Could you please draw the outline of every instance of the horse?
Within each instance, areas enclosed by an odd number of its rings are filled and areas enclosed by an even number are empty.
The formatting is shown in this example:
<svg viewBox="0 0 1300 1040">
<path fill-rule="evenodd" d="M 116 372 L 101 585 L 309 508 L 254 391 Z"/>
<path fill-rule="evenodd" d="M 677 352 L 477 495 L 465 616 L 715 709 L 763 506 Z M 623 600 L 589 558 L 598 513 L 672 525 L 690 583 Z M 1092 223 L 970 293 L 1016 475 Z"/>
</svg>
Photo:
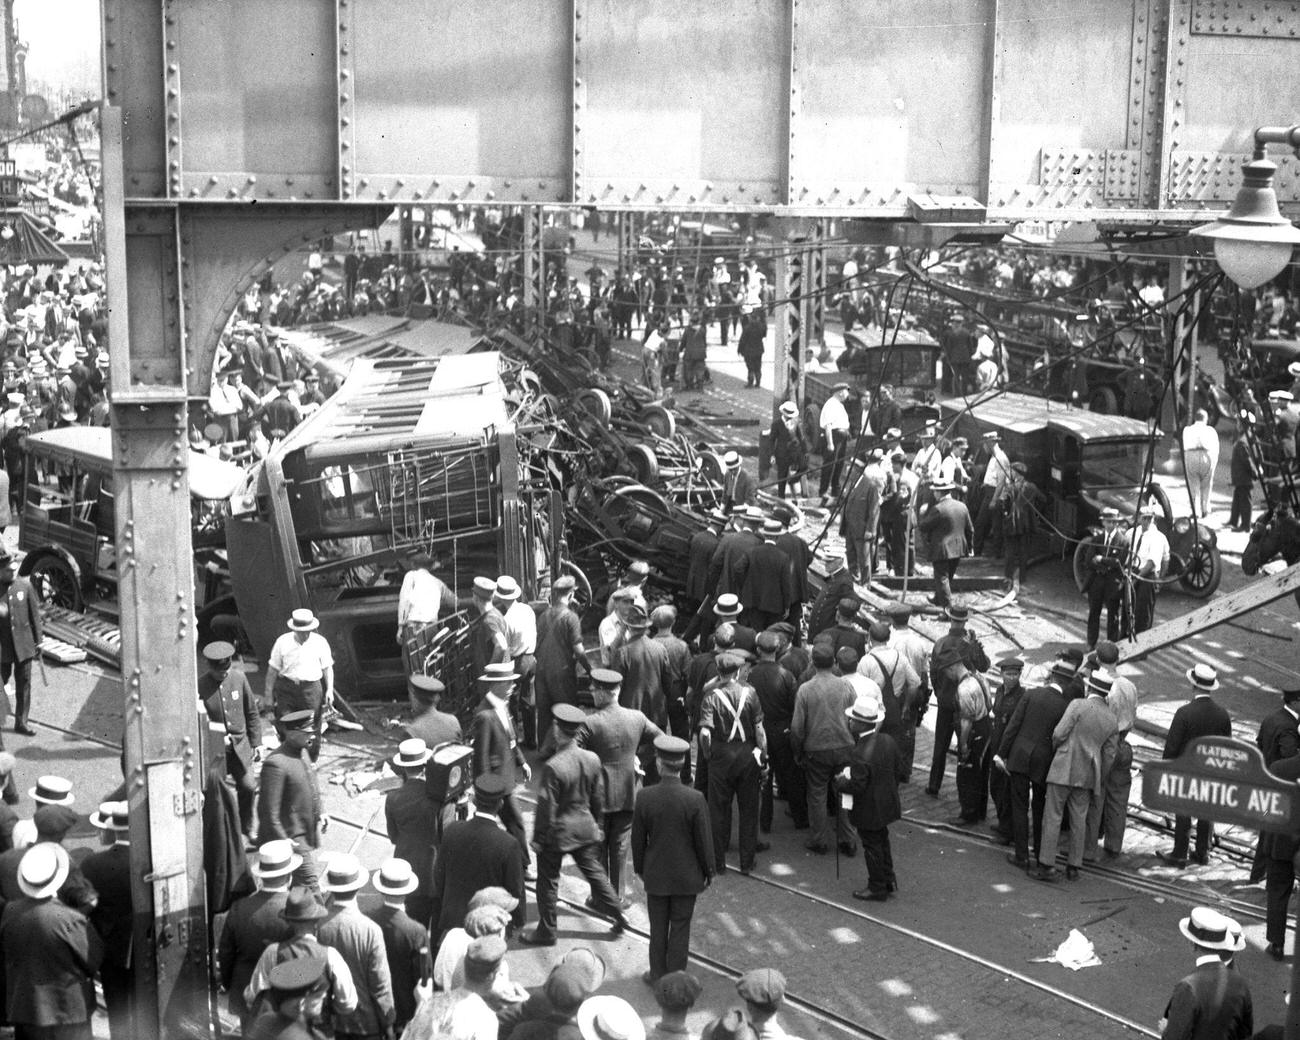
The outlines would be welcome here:
<svg viewBox="0 0 1300 1040">
<path fill-rule="evenodd" d="M 1244 573 L 1249 576 L 1255 576 L 1265 564 L 1280 556 L 1290 566 L 1300 561 L 1300 518 L 1293 514 L 1288 505 L 1270 507 L 1253 525 L 1246 548 L 1243 553 L 1241 566 Z M 1294 595 L 1300 607 L 1300 590 Z"/>
</svg>

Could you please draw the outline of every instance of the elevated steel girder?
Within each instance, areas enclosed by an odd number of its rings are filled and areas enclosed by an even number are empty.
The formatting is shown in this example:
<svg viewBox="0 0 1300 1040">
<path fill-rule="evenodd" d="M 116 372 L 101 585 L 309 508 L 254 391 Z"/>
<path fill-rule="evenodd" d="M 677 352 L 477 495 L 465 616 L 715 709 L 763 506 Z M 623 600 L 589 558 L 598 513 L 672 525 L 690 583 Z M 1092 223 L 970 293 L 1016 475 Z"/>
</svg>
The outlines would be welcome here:
<svg viewBox="0 0 1300 1040">
<path fill-rule="evenodd" d="M 691 0 L 480 0 L 472 4 L 412 4 L 405 0 L 104 0 L 107 98 L 127 111 L 127 195 L 205 201 L 511 202 L 700 210 L 769 208 L 821 216 L 904 217 L 910 193 L 956 194 L 987 202 L 989 219 L 1193 220 L 1232 199 L 1255 125 L 1291 122 L 1300 84 L 1300 11 L 1268 0 L 1153 0 L 1088 4 L 1067 0 L 719 0 L 703 5 Z M 1277 180 L 1283 201 L 1299 202 L 1300 164 L 1288 158 Z"/>
</svg>

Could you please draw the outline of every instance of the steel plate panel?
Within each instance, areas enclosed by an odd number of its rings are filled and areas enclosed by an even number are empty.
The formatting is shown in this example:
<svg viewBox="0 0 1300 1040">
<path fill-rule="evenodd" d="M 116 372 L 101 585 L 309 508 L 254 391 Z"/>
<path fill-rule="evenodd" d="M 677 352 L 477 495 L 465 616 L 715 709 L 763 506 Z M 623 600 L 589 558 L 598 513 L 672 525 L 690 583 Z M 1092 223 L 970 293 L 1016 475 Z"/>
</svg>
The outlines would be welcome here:
<svg viewBox="0 0 1300 1040">
<path fill-rule="evenodd" d="M 133 197 L 162 196 L 166 191 L 165 166 L 165 101 L 161 87 L 163 76 L 163 19 L 157 4 L 132 3 L 127 0 L 105 0 L 102 6 L 106 99 L 111 106 L 129 106 L 130 118 L 124 121 L 122 137 L 125 194 Z"/>
<path fill-rule="evenodd" d="M 1040 150 L 1049 145 L 1099 151 L 1125 148 L 1133 13 L 1131 5 L 1073 0 L 1001 0 L 1004 45 L 998 133 L 993 155 L 993 181 L 1031 185 Z"/>
<path fill-rule="evenodd" d="M 800 195 L 811 182 L 855 196 L 870 186 L 878 190 L 916 185 L 926 191 L 944 184 L 959 194 L 982 195 L 982 138 L 985 115 L 986 14 L 992 5 L 979 0 L 921 0 L 903 5 L 885 0 L 822 0 L 798 3 L 795 40 L 807 40 L 794 75 L 800 98 L 792 159 L 792 202 L 813 201 Z"/>
<path fill-rule="evenodd" d="M 514 191 L 554 199 L 558 189 L 568 194 L 571 42 L 568 4 L 547 0 L 494 0 L 490 3 L 438 3 L 413 5 L 407 0 L 367 0 L 355 4 L 352 32 L 354 37 L 356 197 L 377 197 L 375 186 L 361 184 L 363 177 L 385 176 L 393 194 L 410 198 L 412 182 L 424 197 L 449 197 L 430 181 L 440 174 L 472 179 L 477 175 L 515 180 Z M 406 191 L 393 187 L 393 177 L 404 178 Z M 549 192 L 537 188 L 538 179 L 549 182 Z"/>
<path fill-rule="evenodd" d="M 584 152 L 584 200 L 592 193 L 604 199 L 607 185 L 614 185 L 611 201 L 627 194 L 643 204 L 654 204 L 656 195 L 671 204 L 686 205 L 691 194 L 702 198 L 712 182 L 711 200 L 716 204 L 722 195 L 774 204 L 783 185 L 783 169 L 788 35 L 784 4 L 757 4 L 752 0 L 718 0 L 702 6 L 697 0 L 619 0 L 615 2 L 580 2 L 578 20 L 587 102 L 575 119 Z M 649 188 L 641 195 L 636 190 L 642 182 Z"/>
<path fill-rule="evenodd" d="M 1300 39 L 1237 38 L 1193 35 L 1189 41 L 1186 74 L 1186 125 L 1181 128 L 1177 148 L 1225 153 L 1250 152 L 1254 127 L 1265 125 L 1288 126 L 1297 121 L 1297 66 L 1300 62 Z M 1272 159 L 1287 153 L 1280 145 L 1269 150 Z"/>
<path fill-rule="evenodd" d="M 190 0 L 176 6 L 184 159 L 184 170 L 191 174 L 229 174 L 241 172 L 258 180 L 276 180 L 307 175 L 334 175 L 336 166 L 335 36 L 334 5 L 313 0 Z"/>
</svg>

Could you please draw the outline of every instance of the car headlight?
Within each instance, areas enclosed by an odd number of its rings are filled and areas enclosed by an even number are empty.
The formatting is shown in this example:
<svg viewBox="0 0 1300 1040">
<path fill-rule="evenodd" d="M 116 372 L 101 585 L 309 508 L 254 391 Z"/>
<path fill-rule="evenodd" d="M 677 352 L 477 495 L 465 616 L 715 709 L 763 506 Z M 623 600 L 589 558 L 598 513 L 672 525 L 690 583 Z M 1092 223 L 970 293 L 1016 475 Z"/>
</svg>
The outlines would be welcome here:
<svg viewBox="0 0 1300 1040">
<path fill-rule="evenodd" d="M 1180 518 L 1174 522 L 1173 529 L 1178 535 L 1186 534 L 1192 527 L 1190 518 Z"/>
</svg>

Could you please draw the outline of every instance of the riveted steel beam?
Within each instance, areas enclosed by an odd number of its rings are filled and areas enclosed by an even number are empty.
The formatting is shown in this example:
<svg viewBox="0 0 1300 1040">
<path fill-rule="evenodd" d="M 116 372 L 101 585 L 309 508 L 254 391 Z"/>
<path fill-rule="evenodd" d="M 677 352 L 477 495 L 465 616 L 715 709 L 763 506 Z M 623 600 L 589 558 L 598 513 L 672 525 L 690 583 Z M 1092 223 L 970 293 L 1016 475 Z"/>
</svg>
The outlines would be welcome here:
<svg viewBox="0 0 1300 1040">
<path fill-rule="evenodd" d="M 1156 194 L 1150 203 L 1157 208 L 1164 208 L 1174 203 L 1170 175 L 1174 151 L 1186 144 L 1184 134 L 1189 120 L 1186 106 L 1190 32 L 1190 16 L 1186 0 L 1164 0 L 1163 21 L 1165 28 L 1165 52 L 1161 98 L 1161 131 L 1158 154 Z"/>
<path fill-rule="evenodd" d="M 573 201 L 594 203 L 596 199 L 594 192 L 588 195 L 585 174 L 585 152 L 582 132 L 586 106 L 586 84 L 583 57 L 586 36 L 584 29 L 585 0 L 571 0 L 571 81 L 572 93 L 571 138 L 571 197 Z"/>
<path fill-rule="evenodd" d="M 1004 69 L 1003 53 L 1005 45 L 999 0 L 988 0 L 988 7 L 985 97 L 986 102 L 983 165 L 985 173 L 980 198 L 987 204 L 994 196 L 996 183 L 999 178 L 995 166 L 998 151 Z"/>
<path fill-rule="evenodd" d="M 338 116 L 337 121 L 337 172 L 340 198 L 346 200 L 354 197 L 353 155 L 355 150 L 355 87 L 354 34 L 352 30 L 352 18 L 355 6 L 352 0 L 335 0 Z M 387 192 L 377 196 L 382 198 Z"/>
</svg>

